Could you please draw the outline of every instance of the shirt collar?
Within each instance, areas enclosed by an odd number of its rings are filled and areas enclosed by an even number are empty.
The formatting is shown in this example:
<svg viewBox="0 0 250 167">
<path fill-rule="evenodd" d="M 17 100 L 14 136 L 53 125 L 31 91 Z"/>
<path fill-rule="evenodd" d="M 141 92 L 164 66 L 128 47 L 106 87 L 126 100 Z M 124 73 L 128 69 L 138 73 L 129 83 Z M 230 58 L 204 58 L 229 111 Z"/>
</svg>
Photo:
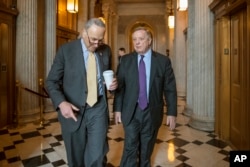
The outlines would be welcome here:
<svg viewBox="0 0 250 167">
<path fill-rule="evenodd" d="M 142 55 L 144 55 L 144 59 L 146 59 L 150 58 L 152 53 L 152 49 L 151 48 L 149 49 L 148 50 L 145 54 Z M 138 54 L 138 58 L 140 58 L 141 54 Z"/>
</svg>

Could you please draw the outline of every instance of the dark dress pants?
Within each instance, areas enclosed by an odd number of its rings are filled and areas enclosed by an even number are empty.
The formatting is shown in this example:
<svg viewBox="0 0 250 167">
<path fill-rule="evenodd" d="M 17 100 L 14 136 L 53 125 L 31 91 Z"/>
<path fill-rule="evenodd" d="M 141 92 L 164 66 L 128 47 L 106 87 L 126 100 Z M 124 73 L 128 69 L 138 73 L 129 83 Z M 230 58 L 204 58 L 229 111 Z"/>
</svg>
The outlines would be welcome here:
<svg viewBox="0 0 250 167">
<path fill-rule="evenodd" d="M 158 131 L 159 128 L 154 128 L 151 121 L 150 117 L 150 113 L 148 109 L 147 109 L 143 111 L 137 106 L 133 117 L 130 123 L 126 126 L 124 126 L 125 133 L 125 137 L 124 148 L 122 158 L 120 165 L 120 167 L 149 167 L 151 166 L 150 161 Z"/>
<path fill-rule="evenodd" d="M 98 102 L 92 107 L 86 107 L 81 124 L 80 128 L 76 131 L 72 133 L 65 133 L 62 128 L 62 133 L 65 144 L 67 154 L 67 158 L 69 167 L 105 167 L 107 159 L 106 155 L 108 151 L 107 132 L 108 128 L 108 111 L 107 106 L 103 97 L 98 99 Z"/>
</svg>

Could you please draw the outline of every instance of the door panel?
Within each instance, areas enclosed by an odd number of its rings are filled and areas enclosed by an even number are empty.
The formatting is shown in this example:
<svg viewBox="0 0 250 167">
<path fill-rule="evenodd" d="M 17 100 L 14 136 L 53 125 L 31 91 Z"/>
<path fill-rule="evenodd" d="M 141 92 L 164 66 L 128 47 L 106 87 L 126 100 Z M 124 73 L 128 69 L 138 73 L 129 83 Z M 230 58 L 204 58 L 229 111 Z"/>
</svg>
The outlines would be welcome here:
<svg viewBox="0 0 250 167">
<path fill-rule="evenodd" d="M 9 32 L 8 31 L 8 25 L 0 22 L 0 62 L 0 128 L 6 125 L 7 125 L 8 118 L 7 109 L 7 103 L 8 105 L 7 96 L 8 96 L 7 93 L 7 55 L 9 55 L 8 50 L 9 37 L 8 36 Z"/>
<path fill-rule="evenodd" d="M 245 24 L 246 24 L 244 18 L 247 14 L 243 11 L 231 16 L 231 70 L 231 110 L 230 119 L 231 117 L 230 124 L 230 138 L 233 145 L 238 149 L 244 149 L 243 141 L 246 135 L 246 130 L 245 125 L 247 124 L 246 111 L 245 113 L 246 108 L 244 107 L 245 103 L 245 98 L 244 98 L 246 94 L 245 90 L 246 70 L 245 60 L 247 55 L 246 54 L 245 38 L 246 34 Z"/>
<path fill-rule="evenodd" d="M 13 114 L 15 110 L 15 43 L 16 21 L 17 11 L 13 9 L 14 10 L 3 9 L 5 8 L 0 8 L 0 128 L 1 128 L 12 123 L 13 119 Z"/>
</svg>

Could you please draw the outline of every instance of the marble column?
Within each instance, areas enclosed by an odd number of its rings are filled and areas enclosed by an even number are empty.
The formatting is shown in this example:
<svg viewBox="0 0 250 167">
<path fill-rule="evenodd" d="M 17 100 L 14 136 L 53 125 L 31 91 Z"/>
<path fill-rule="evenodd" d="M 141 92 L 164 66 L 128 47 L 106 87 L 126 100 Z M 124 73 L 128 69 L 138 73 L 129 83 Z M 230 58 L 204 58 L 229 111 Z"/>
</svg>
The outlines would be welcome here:
<svg viewBox="0 0 250 167">
<path fill-rule="evenodd" d="M 191 116 L 193 112 L 192 105 L 193 107 L 193 86 L 192 88 L 193 78 L 192 71 L 193 63 L 192 59 L 194 52 L 194 31 L 195 19 L 194 21 L 195 14 L 194 7 L 195 7 L 194 3 L 196 2 L 192 1 L 188 1 L 188 18 L 187 37 L 187 74 L 186 97 L 186 104 L 183 114 L 187 116 Z"/>
<path fill-rule="evenodd" d="M 39 88 L 38 74 L 37 65 L 37 12 L 37 1 L 31 0 L 17 0 L 17 8 L 19 12 L 17 19 L 16 46 L 16 79 L 19 80 L 22 85 L 27 88 L 36 92 L 38 92 Z M 21 104 L 19 112 L 19 123 L 34 121 L 34 120 L 39 119 L 39 109 L 38 96 L 31 93 L 21 88 L 20 104 Z"/>
<path fill-rule="evenodd" d="M 178 97 L 184 98 L 185 100 L 186 96 L 186 59 L 187 55 L 186 50 L 186 36 L 184 32 L 187 27 L 187 20 L 186 15 L 187 17 L 187 12 L 185 11 L 176 11 L 175 18 L 176 22 L 175 23 L 175 30 L 174 51 L 174 55 L 175 61 L 174 68 L 177 86 L 177 89 Z"/>
<path fill-rule="evenodd" d="M 46 19 L 45 21 L 46 23 L 45 28 L 46 32 L 45 36 L 45 48 L 46 46 L 45 55 L 46 59 L 45 60 L 45 77 L 47 77 L 54 59 L 56 52 L 56 12 L 56 0 L 46 0 L 45 3 L 45 15 Z M 45 102 L 45 111 L 53 111 L 54 109 L 52 106 L 51 101 L 50 99 L 46 99 Z"/>
<path fill-rule="evenodd" d="M 215 72 L 214 61 L 215 61 L 214 57 L 213 36 L 214 38 L 213 29 L 213 15 L 208 7 L 212 0 L 205 0 L 201 1 L 193 1 L 192 3 L 193 7 L 189 8 L 190 16 L 189 20 L 194 20 L 191 25 L 193 32 L 188 29 L 189 43 L 188 48 L 188 58 L 187 62 L 188 70 L 188 82 L 192 81 L 188 85 L 189 93 L 191 90 L 191 94 L 187 96 L 187 105 L 192 111 L 189 124 L 193 128 L 206 131 L 214 131 L 214 123 L 215 101 L 214 103 L 215 95 L 214 91 L 215 87 L 215 79 L 214 70 Z M 191 99 L 191 104 L 190 101 L 190 97 Z"/>
</svg>

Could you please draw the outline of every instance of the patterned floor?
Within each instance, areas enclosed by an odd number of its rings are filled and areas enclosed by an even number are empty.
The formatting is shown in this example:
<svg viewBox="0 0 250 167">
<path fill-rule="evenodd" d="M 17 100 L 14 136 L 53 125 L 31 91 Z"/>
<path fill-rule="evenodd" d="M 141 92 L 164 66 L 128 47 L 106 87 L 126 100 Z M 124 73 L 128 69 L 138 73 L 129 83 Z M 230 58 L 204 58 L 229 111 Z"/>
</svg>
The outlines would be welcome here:
<svg viewBox="0 0 250 167">
<path fill-rule="evenodd" d="M 173 131 L 169 131 L 167 126 L 164 124 L 166 118 L 164 117 L 163 123 L 160 129 L 152 158 L 152 167 L 229 167 L 229 152 L 231 149 L 226 143 L 218 139 L 215 134 L 196 130 L 188 126 L 189 118 L 183 115 L 180 111 L 177 119 L 177 128 Z M 27 124 L 14 129 L 9 129 L 5 128 L 0 130 L 0 167 L 62 167 L 67 167 L 67 163 L 64 145 L 61 134 L 60 124 L 58 122 L 56 112 L 53 112 L 45 114 L 45 119 L 50 122 L 43 126 L 36 125 L 32 123 Z M 112 114 L 111 114 L 111 123 L 108 135 L 110 148 L 108 155 L 108 167 L 118 167 L 122 152 L 123 146 L 123 135 L 122 125 L 113 125 Z M 180 110 L 184 106 L 179 106 Z"/>
</svg>

